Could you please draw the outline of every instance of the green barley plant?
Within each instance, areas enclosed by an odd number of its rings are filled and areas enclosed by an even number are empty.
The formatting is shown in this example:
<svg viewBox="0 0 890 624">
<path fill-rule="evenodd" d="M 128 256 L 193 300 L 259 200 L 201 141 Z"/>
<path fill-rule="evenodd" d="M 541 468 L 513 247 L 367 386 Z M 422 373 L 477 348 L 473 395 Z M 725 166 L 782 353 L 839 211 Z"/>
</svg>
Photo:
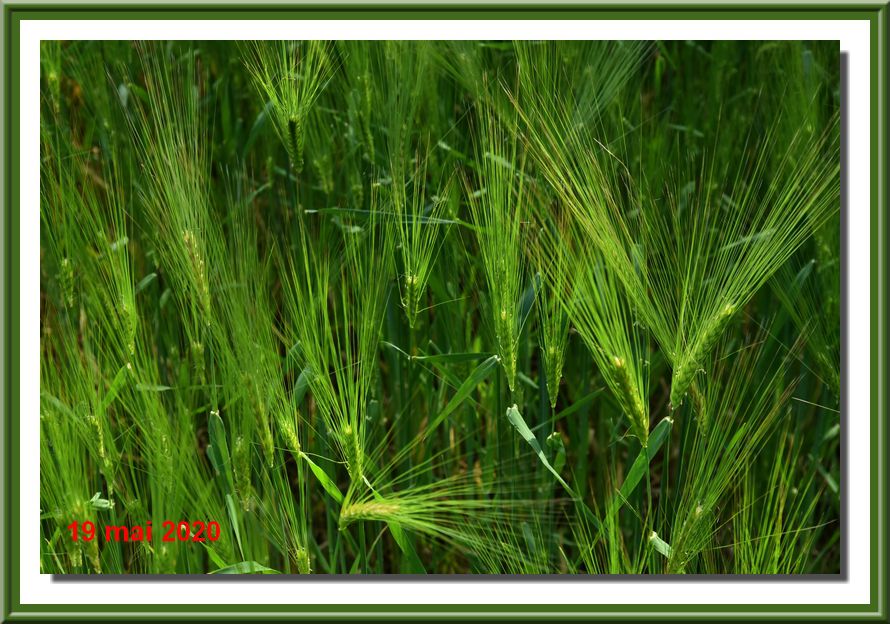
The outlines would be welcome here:
<svg viewBox="0 0 890 624">
<path fill-rule="evenodd" d="M 314 41 L 292 42 L 251 42 L 246 53 L 245 62 L 256 88 L 271 104 L 272 117 L 279 139 L 286 147 L 292 166 L 297 173 L 301 173 L 304 165 L 304 150 L 307 126 L 312 122 L 311 115 L 313 107 L 320 94 L 324 90 L 336 68 L 331 57 L 331 46 L 323 42 Z"/>
<path fill-rule="evenodd" d="M 391 185 L 390 196 L 391 208 L 397 229 L 401 262 L 400 299 L 410 327 L 414 328 L 419 314 L 424 307 L 425 293 L 436 256 L 449 227 L 454 222 L 447 218 L 446 211 L 453 193 L 453 177 L 446 180 L 440 190 L 431 194 L 427 193 L 428 156 L 418 154 L 414 159 L 414 168 L 408 171 L 409 163 L 403 158 L 395 157 L 391 167 Z"/>
<path fill-rule="evenodd" d="M 824 158 L 824 153 L 836 153 L 836 145 L 826 136 L 804 146 L 797 146 L 802 137 L 794 137 L 787 151 L 771 174 L 771 183 L 741 183 L 742 174 L 735 171 L 733 180 L 727 185 L 726 174 L 705 173 L 700 189 L 683 190 L 670 200 L 673 223 L 659 222 L 655 214 L 664 214 L 663 208 L 643 208 L 650 215 L 643 230 L 647 248 L 664 249 L 661 239 L 671 235 L 683 251 L 656 260 L 646 280 L 667 324 L 652 323 L 654 332 L 666 342 L 673 332 L 673 367 L 671 404 L 678 405 L 703 361 L 736 313 L 748 300 L 811 234 L 839 209 L 838 163 Z M 747 178 L 757 180 L 766 178 L 767 156 L 773 154 L 768 134 L 763 144 L 753 148 L 753 154 Z M 691 262 L 693 256 L 709 258 L 708 262 Z M 697 214 L 697 227 L 691 223 L 690 214 Z M 670 305 L 680 294 L 681 305 Z M 804 179 L 817 181 L 802 185 Z"/>
<path fill-rule="evenodd" d="M 539 281 L 537 288 L 537 297 L 539 302 L 540 344 L 542 362 L 550 405 L 552 410 L 556 408 L 568 341 L 569 325 L 569 317 L 563 306 L 564 299 L 570 294 L 569 251 L 558 235 L 546 229 L 563 227 L 553 222 L 545 222 L 541 227 L 540 233 L 531 247 L 532 261 L 537 268 L 536 275 Z"/>
<path fill-rule="evenodd" d="M 363 458 L 366 409 L 374 373 L 374 362 L 385 303 L 388 272 L 387 253 L 379 247 L 385 240 L 373 219 L 363 226 L 343 224 L 342 259 L 332 258 L 327 249 L 317 258 L 311 250 L 307 234 L 302 243 L 303 259 L 298 259 L 288 283 L 287 304 L 294 323 L 293 333 L 300 362 L 307 374 L 309 387 L 347 465 L 352 481 L 360 483 L 364 476 Z M 332 232 L 329 245 L 337 247 L 336 235 Z M 332 298 L 338 305 L 328 306 Z"/>
<path fill-rule="evenodd" d="M 640 327 L 632 309 L 623 296 L 620 285 L 592 250 L 579 250 L 571 262 L 576 268 L 574 293 L 568 304 L 573 324 L 596 362 L 601 374 L 629 421 L 633 432 L 645 447 L 649 430 L 647 337 Z"/>
<path fill-rule="evenodd" d="M 581 231 L 573 233 L 565 227 L 557 227 L 543 233 L 540 245 L 546 249 L 558 249 L 560 256 L 549 265 L 548 278 L 552 283 L 563 285 L 559 302 L 564 309 L 549 314 L 561 313 L 569 319 L 591 354 L 603 378 L 630 423 L 632 432 L 645 446 L 649 430 L 647 337 L 622 291 L 621 286 L 609 271 L 600 255 L 594 249 L 584 248 L 580 241 L 585 237 Z M 564 274 L 566 264 L 574 268 L 571 291 L 566 290 L 567 278 Z"/>
<path fill-rule="evenodd" d="M 511 391 L 515 391 L 518 362 L 518 341 L 525 319 L 521 314 L 520 291 L 524 275 L 523 232 L 524 215 L 527 211 L 524 167 L 525 157 L 513 132 L 498 121 L 490 109 L 479 108 L 481 140 L 475 149 L 480 186 L 468 191 L 470 208 L 477 234 L 490 300 L 490 310 L 500 358 Z"/>
<path fill-rule="evenodd" d="M 729 366 L 727 359 L 717 356 L 717 362 L 709 368 L 715 372 L 691 394 L 696 423 L 695 432 L 688 432 L 690 440 L 683 440 L 683 446 L 690 445 L 679 467 L 683 477 L 676 502 L 675 523 L 669 536 L 670 546 L 666 568 L 668 572 L 681 573 L 689 571 L 703 552 L 712 547 L 713 536 L 721 520 L 720 501 L 744 473 L 744 467 L 751 464 L 764 443 L 783 418 L 790 419 L 792 415 L 789 405 L 795 382 L 785 379 L 790 357 L 798 347 L 792 346 L 790 352 L 776 354 L 772 344 L 767 346 L 761 336 L 755 333 L 752 344 L 728 343 L 738 356 Z"/>
<path fill-rule="evenodd" d="M 157 251 L 165 271 L 176 284 L 175 293 L 190 304 L 194 334 L 192 344 L 193 355 L 201 352 L 205 333 L 213 327 L 214 306 L 211 294 L 214 267 L 218 265 L 210 255 L 213 243 L 220 234 L 215 230 L 210 205 L 210 163 L 206 145 L 207 121 L 199 116 L 200 85 L 195 74 L 198 70 L 191 57 L 182 65 L 172 67 L 164 61 L 167 55 L 147 47 L 142 53 L 146 82 L 147 101 L 133 113 L 136 141 L 144 155 L 139 168 L 146 174 L 140 188 L 151 231 L 156 233 Z"/>
<path fill-rule="evenodd" d="M 46 41 L 41 44 L 40 242 L 40 567 L 51 574 L 837 574 L 841 566 L 842 440 L 839 51 L 833 42 L 338 41 L 204 42 Z M 164 522 L 188 522 L 176 540 L 162 540 Z M 214 526 L 212 538 L 196 541 L 199 524 Z M 138 537 L 150 520 L 154 538 Z"/>
</svg>

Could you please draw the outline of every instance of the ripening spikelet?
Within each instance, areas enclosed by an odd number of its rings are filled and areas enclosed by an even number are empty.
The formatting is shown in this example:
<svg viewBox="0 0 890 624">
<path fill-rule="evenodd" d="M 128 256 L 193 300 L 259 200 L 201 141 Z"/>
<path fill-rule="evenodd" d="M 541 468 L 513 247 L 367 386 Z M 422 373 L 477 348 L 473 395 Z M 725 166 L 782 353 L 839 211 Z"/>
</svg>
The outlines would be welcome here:
<svg viewBox="0 0 890 624">
<path fill-rule="evenodd" d="M 415 274 L 409 274 L 405 276 L 405 289 L 402 301 L 410 327 L 414 328 L 419 306 L 420 292 L 419 277 Z"/>
<path fill-rule="evenodd" d="M 197 375 L 202 384 L 205 380 L 205 368 L 204 347 L 202 343 L 198 341 L 192 341 L 190 347 L 192 357 Z"/>
<path fill-rule="evenodd" d="M 283 438 L 289 449 L 295 457 L 299 457 L 301 450 L 301 445 L 298 438 L 295 427 L 293 422 L 286 418 L 282 418 L 280 424 Z M 299 416 L 298 414 L 295 420 L 299 420 Z"/>
<path fill-rule="evenodd" d="M 85 550 L 88 559 L 94 572 L 98 574 L 102 572 L 99 549 L 99 540 L 98 536 L 93 539 L 85 542 Z"/>
<path fill-rule="evenodd" d="M 58 277 L 62 295 L 63 305 L 69 309 L 74 307 L 74 284 L 73 263 L 67 257 L 62 259 L 60 270 Z"/>
<path fill-rule="evenodd" d="M 105 461 L 106 453 L 104 442 L 104 437 L 100 421 L 93 415 L 91 414 L 87 416 L 87 420 L 94 429 L 96 434 L 98 454 L 101 459 Z"/>
<path fill-rule="evenodd" d="M 689 360 L 689 358 L 684 358 L 681 363 L 674 367 L 671 385 L 670 404 L 673 409 L 677 408 L 682 402 L 683 397 L 696 372 L 696 367 Z"/>
<path fill-rule="evenodd" d="M 704 398 L 696 383 L 691 383 L 688 392 L 692 400 L 693 408 L 696 414 L 696 419 L 702 434 L 706 434 L 708 427 L 708 416 Z"/>
<path fill-rule="evenodd" d="M 720 312 L 703 325 L 697 340 L 693 343 L 693 347 L 682 357 L 678 365 L 674 368 L 671 386 L 670 402 L 673 408 L 679 407 L 696 373 L 699 369 L 702 361 L 710 352 L 731 319 L 736 310 L 735 306 L 727 303 Z"/>
<path fill-rule="evenodd" d="M 127 348 L 131 356 L 135 354 L 135 340 L 137 329 L 137 316 L 135 308 L 122 296 L 120 304 L 120 311 L 123 321 L 126 334 L 127 344 Z"/>
<path fill-rule="evenodd" d="M 259 386 L 252 375 L 248 374 L 245 377 L 245 383 L 248 389 L 252 409 L 257 416 L 260 424 L 260 439 L 265 459 L 269 468 L 274 468 L 274 440 L 268 418 L 267 408 L 261 392 Z"/>
<path fill-rule="evenodd" d="M 561 304 L 562 295 L 565 291 L 566 271 L 564 252 L 556 250 L 556 260 L 548 265 L 548 273 L 542 277 L 536 295 L 539 299 L 540 321 L 540 345 L 548 395 L 550 401 L 551 409 L 555 409 L 562 375 L 568 338 L 568 318 Z M 546 232 L 539 237 L 533 250 L 540 259 L 550 253 L 553 246 L 549 239 L 542 240 Z M 543 260 L 538 261 L 544 265 Z"/>
<path fill-rule="evenodd" d="M 186 247 L 189 258 L 195 279 L 195 283 L 198 291 L 199 301 L 202 310 L 206 317 L 206 322 L 209 327 L 210 323 L 210 316 L 211 310 L 209 284 L 207 277 L 205 262 L 194 233 L 188 229 L 183 231 L 183 241 Z"/>
<path fill-rule="evenodd" d="M 613 368 L 613 373 L 618 385 L 618 399 L 630 419 L 637 434 L 644 447 L 647 443 L 649 425 L 647 411 L 632 379 L 625 360 L 616 356 L 612 358 Z"/>
<path fill-rule="evenodd" d="M 311 574 L 310 559 L 308 551 L 302 547 L 298 547 L 295 551 L 293 555 L 297 570 L 301 574 Z"/>
<path fill-rule="evenodd" d="M 347 466 L 350 477 L 353 482 L 358 483 L 362 481 L 363 473 L 362 450 L 355 429 L 350 425 L 346 425 L 343 429 L 342 433 L 343 439 L 342 443 L 346 458 Z"/>
<path fill-rule="evenodd" d="M 235 488 L 240 499 L 244 511 L 250 511 L 251 486 L 250 479 L 250 462 L 248 445 L 242 436 L 238 436 L 235 440 L 233 447 L 233 467 L 235 483 Z"/>
<path fill-rule="evenodd" d="M 399 511 L 399 505 L 395 503 L 376 501 L 369 501 L 365 502 L 348 503 L 340 512 L 339 527 L 342 530 L 354 521 L 380 519 L 390 517 Z"/>
<path fill-rule="evenodd" d="M 709 321 L 703 328 L 693 354 L 694 360 L 698 361 L 702 359 L 709 353 L 728 324 L 737 309 L 734 305 L 728 304 L 722 308 L 720 312 Z"/>
<path fill-rule="evenodd" d="M 304 137 L 302 121 L 302 115 L 299 114 L 291 117 L 288 121 L 287 148 L 291 160 L 291 164 L 295 172 L 302 173 L 304 162 L 303 156 L 304 148 Z"/>
<path fill-rule="evenodd" d="M 555 409 L 557 401 L 564 362 L 564 351 L 565 343 L 560 343 L 558 335 L 548 337 L 546 345 L 542 350 L 547 389 L 551 408 Z"/>
<path fill-rule="evenodd" d="M 87 415 L 87 422 L 94 428 L 97 442 L 97 451 L 101 464 L 101 469 L 106 478 L 107 486 L 110 494 L 114 492 L 112 477 L 112 463 L 105 446 L 105 440 L 102 426 L 98 418 L 93 415 Z"/>
<path fill-rule="evenodd" d="M 517 367 L 517 339 L 515 335 L 515 321 L 512 310 L 509 310 L 505 307 L 501 307 L 499 314 L 497 316 L 496 336 L 499 346 L 499 350 L 510 390 L 514 390 Z"/>
<path fill-rule="evenodd" d="M 261 442 L 266 463 L 269 468 L 274 468 L 275 464 L 275 451 L 274 438 L 270 424 L 267 422 L 262 424 L 260 428 Z"/>
</svg>

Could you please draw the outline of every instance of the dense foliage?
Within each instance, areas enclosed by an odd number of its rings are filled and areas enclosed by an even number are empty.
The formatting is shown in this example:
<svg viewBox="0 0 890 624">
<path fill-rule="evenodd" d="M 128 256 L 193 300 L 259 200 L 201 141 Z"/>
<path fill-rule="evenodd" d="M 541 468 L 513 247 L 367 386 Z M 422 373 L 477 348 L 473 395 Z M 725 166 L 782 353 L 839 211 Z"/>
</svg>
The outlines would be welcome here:
<svg viewBox="0 0 890 624">
<path fill-rule="evenodd" d="M 838 48 L 831 42 L 44 42 L 41 51 L 41 570 L 56 573 L 837 573 L 840 566 L 840 193 Z M 163 542 L 164 521 L 218 521 L 222 532 L 216 541 Z M 155 524 L 153 541 L 106 541 L 102 527 L 145 525 Z M 90 521 L 98 528 L 94 541 L 72 541 L 70 524 Z"/>
</svg>

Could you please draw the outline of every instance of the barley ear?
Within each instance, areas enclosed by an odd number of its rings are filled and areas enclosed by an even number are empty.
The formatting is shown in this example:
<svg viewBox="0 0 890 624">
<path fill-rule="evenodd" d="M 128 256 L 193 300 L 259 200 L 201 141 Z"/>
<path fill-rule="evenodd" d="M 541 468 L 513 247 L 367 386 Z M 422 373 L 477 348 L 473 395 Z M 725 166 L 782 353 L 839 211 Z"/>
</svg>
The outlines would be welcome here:
<svg viewBox="0 0 890 624">
<path fill-rule="evenodd" d="M 639 437 L 642 444 L 646 446 L 648 439 L 648 432 L 649 426 L 647 412 L 644 407 L 640 394 L 632 380 L 625 359 L 616 356 L 612 358 L 613 373 L 618 383 L 618 399 L 631 421 L 634 432 Z"/>
<path fill-rule="evenodd" d="M 670 400 L 672 408 L 676 409 L 682 402 L 696 374 L 732 318 L 736 310 L 736 306 L 728 303 L 715 315 L 702 325 L 698 337 L 693 343 L 692 348 L 687 350 L 680 358 L 679 363 L 674 369 L 672 377 Z"/>
</svg>

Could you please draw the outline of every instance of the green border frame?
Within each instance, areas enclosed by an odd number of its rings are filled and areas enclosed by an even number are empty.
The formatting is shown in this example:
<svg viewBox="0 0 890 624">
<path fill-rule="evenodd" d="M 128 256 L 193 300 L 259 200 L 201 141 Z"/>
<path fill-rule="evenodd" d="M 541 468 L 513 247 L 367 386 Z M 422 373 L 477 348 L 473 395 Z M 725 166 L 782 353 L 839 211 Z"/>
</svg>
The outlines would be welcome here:
<svg viewBox="0 0 890 624">
<path fill-rule="evenodd" d="M 21 20 L 134 19 L 406 19 L 680 19 L 774 19 L 865 20 L 870 21 L 871 81 L 870 89 L 871 141 L 871 293 L 870 316 L 873 341 L 870 355 L 872 395 L 870 405 L 872 476 L 886 475 L 887 421 L 886 387 L 887 315 L 886 245 L 888 208 L 886 186 L 888 122 L 887 99 L 887 38 L 890 15 L 888 0 L 842 3 L 835 1 L 765 4 L 759 1 L 659 3 L 653 1 L 509 4 L 481 3 L 463 4 L 359 3 L 245 4 L 152 4 L 3 2 L 3 26 L 3 198 L 2 240 L 3 312 L 3 425 L 0 436 L 3 451 L 0 556 L 3 577 L 0 616 L 3 621 L 68 620 L 137 620 L 380 619 L 495 619 L 499 620 L 626 619 L 658 618 L 677 620 L 707 619 L 736 620 L 762 618 L 813 621 L 887 621 L 887 480 L 872 479 L 870 528 L 872 537 L 870 603 L 866 605 L 768 605 L 746 604 L 706 605 L 304 605 L 174 605 L 152 604 L 120 605 L 24 605 L 19 602 L 19 390 L 19 144 L 19 39 Z"/>
</svg>

